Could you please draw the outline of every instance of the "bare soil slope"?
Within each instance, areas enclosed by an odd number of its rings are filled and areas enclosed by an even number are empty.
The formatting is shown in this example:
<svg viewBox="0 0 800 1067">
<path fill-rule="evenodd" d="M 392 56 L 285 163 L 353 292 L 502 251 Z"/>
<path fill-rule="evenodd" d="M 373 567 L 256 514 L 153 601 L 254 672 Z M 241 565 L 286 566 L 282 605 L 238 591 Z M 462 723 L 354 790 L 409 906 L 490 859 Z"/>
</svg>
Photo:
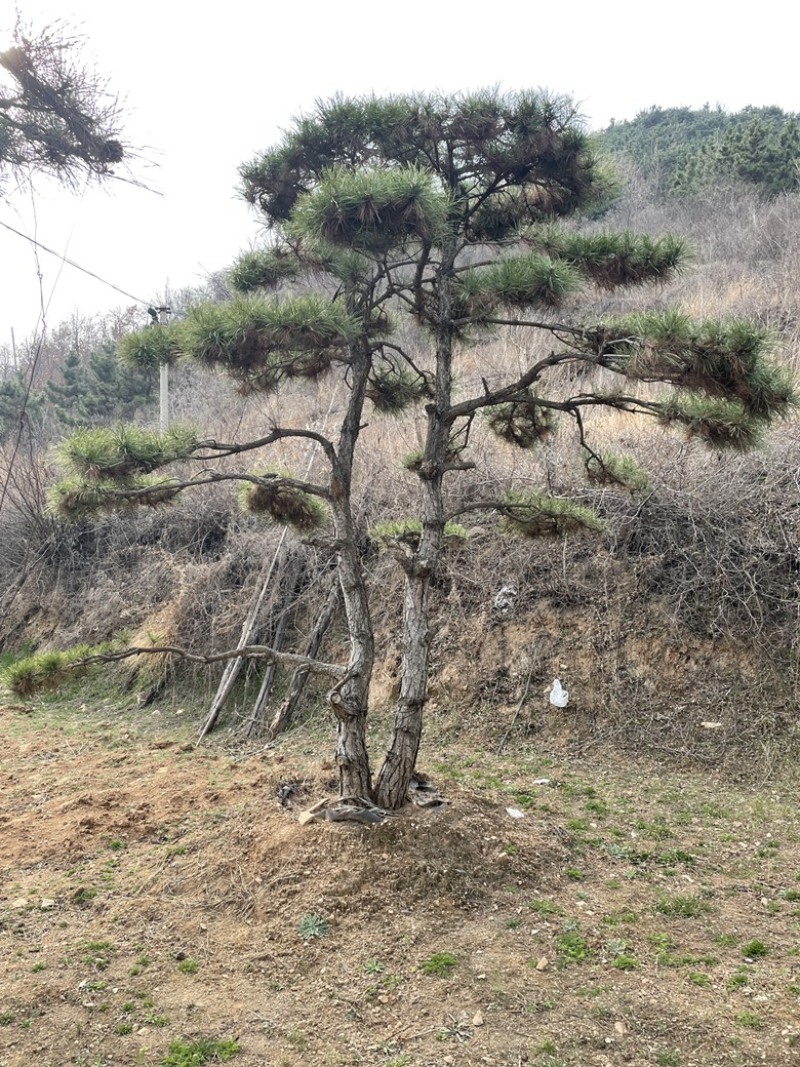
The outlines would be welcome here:
<svg viewBox="0 0 800 1067">
<path fill-rule="evenodd" d="M 299 825 L 296 815 L 332 789 L 333 769 L 318 759 L 327 737 L 304 728 L 269 750 L 194 749 L 186 714 L 50 703 L 0 707 L 3 747 L 0 784 L 0 1059 L 2 1067 L 162 1065 L 177 1040 L 236 1039 L 235 1065 L 388 1065 L 392 1067 L 650 1065 L 685 1067 L 797 1063 L 800 1023 L 800 826 L 790 782 L 739 788 L 704 777 L 602 758 L 579 762 L 530 745 L 501 756 L 432 738 L 422 764 L 442 787 L 448 803 L 439 815 L 420 811 L 374 828 L 337 824 Z"/>
</svg>

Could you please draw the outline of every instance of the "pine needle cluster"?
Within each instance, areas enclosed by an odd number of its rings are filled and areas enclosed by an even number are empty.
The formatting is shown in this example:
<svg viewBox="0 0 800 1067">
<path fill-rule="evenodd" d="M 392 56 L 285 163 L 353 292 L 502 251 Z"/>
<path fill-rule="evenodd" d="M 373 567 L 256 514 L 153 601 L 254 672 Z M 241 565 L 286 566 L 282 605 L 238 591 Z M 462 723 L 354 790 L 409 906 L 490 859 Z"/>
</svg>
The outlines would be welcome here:
<svg viewBox="0 0 800 1067">
<path fill-rule="evenodd" d="M 274 471 L 264 471 L 251 476 L 251 480 L 244 482 L 240 490 L 240 499 L 244 509 L 254 514 L 268 515 L 277 523 L 290 526 L 300 533 L 306 534 L 314 532 L 324 526 L 329 518 L 328 509 L 318 497 L 290 483 L 286 474 Z"/>
<path fill-rule="evenodd" d="M 528 254 L 501 259 L 490 265 L 465 272 L 461 279 L 460 288 L 467 307 L 473 316 L 489 313 L 501 306 L 524 310 L 533 307 L 555 307 L 569 294 L 580 290 L 584 284 L 580 272 L 570 265 L 539 254 Z"/>
<path fill-rule="evenodd" d="M 406 365 L 396 364 L 387 360 L 374 364 L 365 389 L 365 394 L 382 414 L 395 415 L 400 414 L 412 405 L 431 396 L 431 383 L 427 377 L 416 372 Z"/>
<path fill-rule="evenodd" d="M 371 538 L 383 549 L 404 545 L 414 551 L 418 547 L 423 528 L 421 520 L 414 518 L 407 518 L 380 523 L 371 528 L 369 532 Z M 444 529 L 444 542 L 446 546 L 454 547 L 465 543 L 469 537 L 469 533 L 466 528 L 456 522 L 446 522 Z"/>
<path fill-rule="evenodd" d="M 294 251 L 281 246 L 273 246 L 266 249 L 248 252 L 241 256 L 228 273 L 228 279 L 233 289 L 241 293 L 248 293 L 261 289 L 271 289 L 283 282 L 293 280 L 301 273 L 301 265 Z"/>
<path fill-rule="evenodd" d="M 623 286 L 630 287 L 667 279 L 682 268 L 687 258 L 686 241 L 671 234 L 654 239 L 648 235 L 628 232 L 603 232 L 588 234 L 567 231 L 553 224 L 529 229 L 525 235 L 525 242 L 537 252 L 570 265 L 600 288 L 610 290 Z"/>
<path fill-rule="evenodd" d="M 508 530 L 528 538 L 562 535 L 580 530 L 604 532 L 605 524 L 593 510 L 570 500 L 551 496 L 542 492 L 511 491 L 504 495 L 497 508 Z"/>
<path fill-rule="evenodd" d="M 557 412 L 552 408 L 542 403 L 540 396 L 529 390 L 527 396 L 523 399 L 494 406 L 487 409 L 486 416 L 488 424 L 493 433 L 517 447 L 524 449 L 533 448 L 556 431 L 558 424 Z"/>
<path fill-rule="evenodd" d="M 164 432 L 149 431 L 132 425 L 122 424 L 112 428 L 84 428 L 77 431 L 59 446 L 58 453 L 65 466 L 85 480 L 94 483 L 106 482 L 122 485 L 135 476 L 147 474 L 177 460 L 189 458 L 197 446 L 197 437 L 193 429 L 185 426 L 175 426 Z"/>
<path fill-rule="evenodd" d="M 318 294 L 309 294 L 278 300 L 266 300 L 257 296 L 241 296 L 226 304 L 204 304 L 192 308 L 181 326 L 181 339 L 184 352 L 200 362 L 221 367 L 242 383 L 245 390 L 274 391 L 283 380 L 291 378 L 315 378 L 327 371 L 335 357 L 342 354 L 357 333 L 358 327 L 341 304 Z"/>
<path fill-rule="evenodd" d="M 584 464 L 587 478 L 592 483 L 605 486 L 615 486 L 627 489 L 633 492 L 645 492 L 649 484 L 649 477 L 632 456 L 604 452 L 588 456 Z"/>
<path fill-rule="evenodd" d="M 291 231 L 352 250 L 379 253 L 410 239 L 432 243 L 445 232 L 449 200 L 435 187 L 431 173 L 416 167 L 409 166 L 383 170 L 359 171 L 338 167 L 328 170 L 314 191 L 299 200 L 293 213 Z"/>
</svg>

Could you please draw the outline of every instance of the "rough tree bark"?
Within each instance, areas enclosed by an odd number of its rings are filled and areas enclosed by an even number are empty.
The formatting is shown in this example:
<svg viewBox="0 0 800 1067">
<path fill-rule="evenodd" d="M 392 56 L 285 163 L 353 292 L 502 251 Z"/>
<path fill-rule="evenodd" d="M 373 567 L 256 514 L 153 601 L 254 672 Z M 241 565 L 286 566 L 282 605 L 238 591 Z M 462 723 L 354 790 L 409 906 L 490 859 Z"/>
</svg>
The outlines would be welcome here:
<svg viewBox="0 0 800 1067">
<path fill-rule="evenodd" d="M 452 270 L 455 259 L 455 239 L 444 247 L 439 278 L 437 323 L 436 379 L 433 403 L 427 408 L 428 424 L 424 458 L 419 470 L 421 493 L 422 528 L 418 548 L 404 563 L 405 582 L 401 684 L 395 715 L 393 732 L 376 787 L 377 802 L 391 811 L 405 805 L 421 741 L 425 707 L 428 697 L 428 680 L 432 629 L 430 617 L 430 597 L 431 583 L 439 564 L 444 539 L 445 519 L 443 495 L 443 480 L 450 448 L 450 425 L 447 418 L 452 396 L 453 331 L 452 322 Z"/>
</svg>

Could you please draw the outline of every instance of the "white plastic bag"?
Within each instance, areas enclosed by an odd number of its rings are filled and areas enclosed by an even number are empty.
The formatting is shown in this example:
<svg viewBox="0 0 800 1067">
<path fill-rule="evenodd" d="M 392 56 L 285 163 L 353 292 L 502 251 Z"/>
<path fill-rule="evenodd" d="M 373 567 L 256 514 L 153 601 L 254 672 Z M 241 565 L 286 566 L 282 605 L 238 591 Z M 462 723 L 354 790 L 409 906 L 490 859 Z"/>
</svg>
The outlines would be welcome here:
<svg viewBox="0 0 800 1067">
<path fill-rule="evenodd" d="M 555 679 L 553 685 L 549 698 L 551 705 L 562 709 L 568 705 L 569 695 L 567 691 L 563 689 L 559 679 Z"/>
</svg>

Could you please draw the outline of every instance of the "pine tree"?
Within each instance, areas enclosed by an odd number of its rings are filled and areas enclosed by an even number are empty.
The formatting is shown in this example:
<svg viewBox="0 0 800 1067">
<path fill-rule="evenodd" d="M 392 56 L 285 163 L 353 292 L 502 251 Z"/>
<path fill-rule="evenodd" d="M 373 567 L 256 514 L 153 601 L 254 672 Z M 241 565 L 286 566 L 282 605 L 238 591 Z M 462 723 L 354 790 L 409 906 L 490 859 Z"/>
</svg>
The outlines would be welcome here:
<svg viewBox="0 0 800 1067">
<path fill-rule="evenodd" d="M 791 378 L 768 360 L 768 336 L 748 323 L 696 322 L 680 313 L 642 314 L 588 323 L 565 313 L 581 293 L 642 285 L 671 277 L 685 262 L 683 241 L 624 233 L 583 233 L 558 222 L 598 202 L 604 181 L 571 102 L 539 93 L 504 95 L 492 91 L 462 96 L 426 96 L 330 101 L 296 123 L 280 144 L 242 169 L 245 197 L 260 208 L 273 237 L 266 250 L 242 257 L 231 278 L 243 295 L 228 304 L 196 306 L 183 323 L 130 336 L 123 341 L 124 354 L 139 365 L 154 366 L 182 355 L 225 369 L 244 391 L 273 392 L 287 379 L 341 375 L 348 388 L 347 408 L 336 436 L 275 425 L 258 440 L 240 445 L 118 433 L 76 439 L 65 452 L 79 479 L 61 486 L 55 497 L 62 511 L 74 514 L 121 503 L 157 503 L 199 483 L 237 477 L 244 483 L 246 506 L 306 533 L 331 523 L 350 641 L 347 666 L 319 663 L 314 666 L 336 680 L 328 698 L 337 722 L 340 790 L 394 809 L 404 804 L 417 757 L 426 705 L 431 639 L 430 597 L 453 515 L 453 484 L 472 467 L 469 438 L 480 418 L 503 440 L 533 451 L 554 432 L 559 419 L 575 428 L 589 480 L 634 490 L 644 477 L 631 458 L 593 450 L 585 414 L 598 407 L 648 416 L 717 448 L 747 449 L 757 443 L 772 419 L 786 414 L 796 400 Z M 417 479 L 418 513 L 386 532 L 404 571 L 403 659 L 394 730 L 375 781 L 367 751 L 366 726 L 374 650 L 370 606 L 353 512 L 352 479 L 365 407 L 385 415 L 417 405 L 424 425 L 425 446 L 406 465 Z M 602 527 L 597 515 L 567 498 L 554 498 L 543 489 L 469 501 L 472 511 L 491 511 L 520 536 L 537 537 Z M 551 351 L 503 382 L 488 367 L 477 393 L 456 384 L 457 360 L 470 345 L 498 327 L 550 337 Z M 291 436 L 317 441 L 328 462 L 328 477 L 314 484 L 284 472 L 253 470 L 221 475 L 208 467 L 213 456 L 245 454 Z M 202 459 L 205 470 L 194 479 L 151 477 L 170 460 Z M 414 359 L 393 323 L 408 316 L 429 348 L 426 360 Z M 574 393 L 553 387 L 554 371 L 564 366 L 580 370 L 580 390 Z M 290 281 L 319 279 L 318 292 L 293 292 Z M 593 384 L 599 371 L 618 385 Z"/>
<path fill-rule="evenodd" d="M 61 368 L 61 383 L 53 380 L 47 382 L 45 389 L 47 398 L 53 406 L 54 413 L 61 425 L 73 427 L 83 423 L 82 406 L 89 390 L 89 377 L 77 353 L 72 352 L 67 357 Z"/>
</svg>

